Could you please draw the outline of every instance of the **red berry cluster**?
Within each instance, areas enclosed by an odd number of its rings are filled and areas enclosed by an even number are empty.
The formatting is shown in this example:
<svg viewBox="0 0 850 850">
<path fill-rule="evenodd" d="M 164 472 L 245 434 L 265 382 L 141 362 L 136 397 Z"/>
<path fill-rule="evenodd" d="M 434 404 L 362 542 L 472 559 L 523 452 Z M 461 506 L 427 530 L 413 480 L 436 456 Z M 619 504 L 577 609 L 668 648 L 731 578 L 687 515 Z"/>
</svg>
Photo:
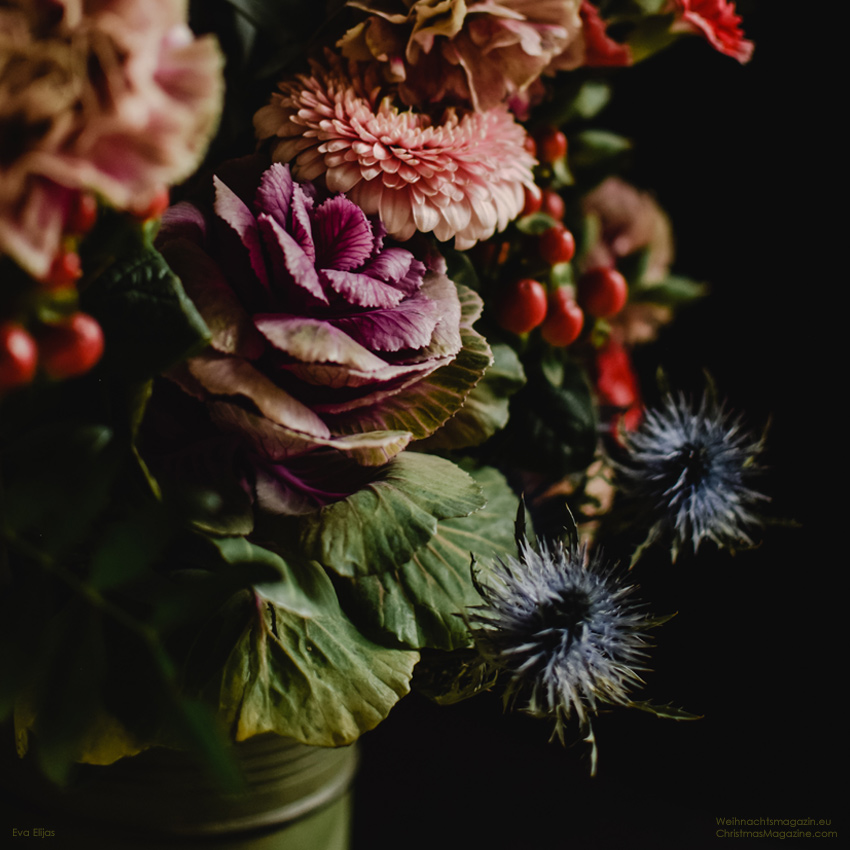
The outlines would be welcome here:
<svg viewBox="0 0 850 850">
<path fill-rule="evenodd" d="M 39 369 L 49 378 L 57 380 L 80 375 L 90 370 L 100 359 L 104 346 L 103 332 L 99 324 L 91 315 L 78 311 L 62 321 L 40 324 L 32 335 L 20 322 L 8 320 L 0 324 L 0 392 L 31 383 Z"/>
<path fill-rule="evenodd" d="M 496 320 L 502 328 L 517 334 L 525 334 L 538 327 L 544 340 L 554 346 L 565 347 L 579 339 L 585 326 L 585 315 L 597 319 L 609 318 L 622 310 L 628 299 L 628 286 L 624 277 L 613 268 L 594 268 L 581 275 L 576 285 L 550 285 L 551 292 L 538 280 L 531 277 L 519 277 L 501 288 L 494 301 Z M 556 222 L 534 238 L 536 242 L 526 247 L 550 268 L 572 262 L 576 251 L 576 242 L 572 233 L 562 222 L 566 212 L 564 200 L 557 189 L 569 179 L 566 164 L 568 141 L 566 135 L 555 126 L 545 126 L 526 140 L 526 148 L 541 161 L 538 177 L 540 183 L 527 190 L 522 216 L 543 212 Z M 499 255 L 499 266 L 505 260 Z M 552 273 L 553 280 L 561 276 Z"/>
<path fill-rule="evenodd" d="M 525 334 L 539 326 L 543 339 L 554 346 L 563 347 L 571 344 L 579 338 L 584 327 L 586 315 L 596 318 L 608 318 L 620 312 L 628 300 L 628 285 L 626 279 L 613 268 L 595 268 L 580 276 L 577 286 L 559 286 L 549 293 L 541 282 L 532 278 L 521 278 L 503 288 L 495 304 L 496 319 L 501 327 L 516 334 Z M 576 251 L 573 235 L 560 224 L 545 231 L 539 239 L 540 256 L 550 265 L 569 262 Z"/>
</svg>

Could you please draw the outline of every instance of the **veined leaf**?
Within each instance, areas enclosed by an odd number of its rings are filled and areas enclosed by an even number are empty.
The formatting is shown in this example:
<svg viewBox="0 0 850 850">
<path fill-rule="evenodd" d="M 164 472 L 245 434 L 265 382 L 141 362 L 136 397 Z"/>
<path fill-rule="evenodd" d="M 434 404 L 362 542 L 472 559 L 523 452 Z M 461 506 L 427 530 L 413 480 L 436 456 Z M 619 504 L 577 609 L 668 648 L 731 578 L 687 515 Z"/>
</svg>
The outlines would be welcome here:
<svg viewBox="0 0 850 850">
<path fill-rule="evenodd" d="M 483 489 L 487 502 L 486 506 L 470 516 L 442 520 L 431 540 L 414 554 L 411 561 L 375 575 L 359 576 L 347 584 L 352 617 L 366 629 L 377 629 L 392 636 L 406 646 L 414 648 L 456 649 L 470 645 L 469 636 L 461 614 L 466 607 L 481 602 L 471 580 L 470 559 L 472 554 L 483 561 L 515 551 L 513 519 L 516 513 L 518 500 L 501 474 L 493 468 L 484 467 L 472 473 Z"/>
<path fill-rule="evenodd" d="M 99 270 L 86 284 L 81 304 L 101 322 L 106 342 L 106 366 L 131 378 L 146 378 L 157 374 L 209 342 L 209 331 L 201 316 L 162 256 L 153 248 L 148 233 L 119 219 L 108 219 L 85 243 L 92 246 L 84 259 L 86 267 Z"/>
<path fill-rule="evenodd" d="M 447 460 L 433 456 L 408 452 L 398 456 L 381 470 L 373 481 L 350 496 L 305 516 L 300 522 L 300 543 L 304 554 L 344 576 L 366 575 L 384 571 L 404 563 L 434 536 L 439 520 L 459 516 L 467 516 L 483 506 L 484 499 L 480 488 L 471 477 Z"/>
<path fill-rule="evenodd" d="M 278 603 L 274 586 L 264 586 L 249 593 L 247 622 L 219 674 L 204 689 L 240 741 L 264 732 L 275 732 L 315 746 L 336 746 L 348 744 L 383 720 L 397 701 L 409 691 L 413 668 L 419 656 L 416 652 L 385 648 L 369 640 L 353 625 L 340 608 L 328 576 L 315 564 L 303 568 L 313 572 L 311 584 L 316 596 L 311 612 L 296 613 Z"/>
<path fill-rule="evenodd" d="M 479 445 L 506 425 L 509 417 L 509 398 L 525 384 L 525 376 L 519 357 L 509 345 L 500 343 L 492 346 L 494 362 L 468 396 L 462 408 L 440 429 L 431 438 L 413 444 L 413 450 L 451 449 Z"/>
</svg>

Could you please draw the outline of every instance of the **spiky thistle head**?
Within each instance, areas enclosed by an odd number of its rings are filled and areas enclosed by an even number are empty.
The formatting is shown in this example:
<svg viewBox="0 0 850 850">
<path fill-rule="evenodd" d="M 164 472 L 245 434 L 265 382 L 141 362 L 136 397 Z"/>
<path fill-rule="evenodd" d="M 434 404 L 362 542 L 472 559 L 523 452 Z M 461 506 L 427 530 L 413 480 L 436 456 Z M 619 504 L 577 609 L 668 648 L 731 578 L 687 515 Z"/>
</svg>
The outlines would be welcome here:
<svg viewBox="0 0 850 850">
<path fill-rule="evenodd" d="M 627 457 L 616 465 L 618 483 L 623 494 L 652 517 L 647 544 L 660 537 L 670 537 L 673 561 L 682 549 L 690 546 L 695 553 L 704 540 L 710 540 L 722 548 L 753 544 L 750 533 L 763 523 L 756 507 L 768 498 L 751 486 L 762 469 L 758 462 L 765 441 L 745 428 L 741 417 L 727 410 L 709 390 L 697 405 L 681 394 L 668 394 L 658 408 L 648 410 L 638 429 L 622 435 Z"/>
<path fill-rule="evenodd" d="M 535 716 L 549 716 L 555 719 L 555 734 L 563 740 L 564 723 L 575 715 L 588 741 L 593 741 L 590 719 L 603 704 L 631 705 L 630 689 L 642 683 L 638 671 L 644 670 L 647 644 L 646 630 L 661 621 L 649 617 L 633 596 L 636 587 L 622 584 L 616 569 L 588 551 L 586 545 L 559 543 L 534 549 L 524 537 L 518 540 L 520 557 L 494 561 L 485 574 L 476 576 L 476 586 L 484 601 L 467 612 L 467 620 L 473 640 L 483 659 L 507 680 L 505 699 L 510 706 L 522 701 L 522 709 Z"/>
</svg>

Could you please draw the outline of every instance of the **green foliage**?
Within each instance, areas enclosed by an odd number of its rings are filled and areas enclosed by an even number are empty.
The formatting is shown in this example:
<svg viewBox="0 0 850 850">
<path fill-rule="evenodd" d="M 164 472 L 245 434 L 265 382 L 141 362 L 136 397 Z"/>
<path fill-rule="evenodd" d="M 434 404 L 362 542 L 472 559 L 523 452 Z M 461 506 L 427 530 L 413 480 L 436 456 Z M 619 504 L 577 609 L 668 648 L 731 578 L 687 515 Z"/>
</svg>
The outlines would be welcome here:
<svg viewBox="0 0 850 850">
<path fill-rule="evenodd" d="M 596 416 L 587 376 L 580 363 L 561 349 L 525 359 L 527 383 L 511 400 L 511 411 L 508 426 L 488 443 L 488 455 L 499 458 L 509 458 L 517 467 L 545 473 L 553 479 L 584 468 L 593 460 L 597 439 Z"/>
<path fill-rule="evenodd" d="M 299 547 L 305 557 L 314 559 L 343 576 L 359 576 L 382 572 L 406 561 L 435 535 L 438 521 L 450 517 L 469 515 L 483 506 L 484 500 L 480 488 L 470 476 L 448 461 L 438 457 L 408 452 L 398 456 L 381 470 L 373 481 L 350 496 L 303 517 L 299 524 Z"/>
<path fill-rule="evenodd" d="M 287 594 L 281 597 L 279 584 L 263 585 L 241 595 L 209 633 L 234 632 L 234 626 L 242 628 L 220 671 L 203 684 L 203 695 L 240 741 L 263 732 L 275 732 L 309 744 L 328 746 L 346 745 L 384 719 L 398 699 L 409 691 L 409 684 L 418 653 L 382 647 L 366 638 L 343 613 L 327 575 L 317 564 L 300 564 L 292 569 L 308 603 L 293 611 Z"/>
<path fill-rule="evenodd" d="M 21 543 L 28 541 L 45 555 L 57 555 L 83 540 L 107 505 L 121 466 L 120 450 L 112 430 L 105 425 L 53 422 L 34 427 L 17 438 L 3 441 L 0 463 L 4 491 L 2 495 L 2 533 L 5 538 Z"/>
<path fill-rule="evenodd" d="M 390 636 L 406 647 L 450 650 L 469 646 L 470 640 L 462 615 L 465 608 L 481 601 L 471 579 L 470 557 L 487 559 L 515 551 L 512 518 L 516 511 L 518 500 L 500 473 L 491 467 L 483 467 L 471 473 L 483 490 L 488 504 L 470 516 L 447 519 L 440 522 L 433 537 L 406 562 L 393 565 L 374 575 L 359 576 L 343 584 L 344 599 L 353 619 L 367 632 Z"/>
<path fill-rule="evenodd" d="M 607 173 L 614 169 L 616 161 L 620 160 L 623 154 L 631 150 L 632 144 L 630 140 L 618 134 L 609 131 L 593 129 L 587 129 L 576 134 L 570 138 L 570 158 L 573 169 L 587 171 L 604 169 Z"/>
<path fill-rule="evenodd" d="M 462 408 L 440 429 L 431 437 L 413 444 L 412 449 L 425 451 L 462 448 L 479 445 L 505 426 L 508 422 L 510 397 L 525 384 L 525 376 L 520 359 L 513 348 L 503 343 L 491 344 L 493 363 L 469 394 Z"/>
<path fill-rule="evenodd" d="M 152 377 L 207 344 L 210 332 L 177 278 L 153 246 L 151 233 L 117 215 L 107 215 L 85 244 L 89 246 L 83 258 L 85 267 L 97 270 L 83 281 L 82 306 L 96 317 L 102 326 L 106 341 L 105 369 L 130 380 Z"/>
</svg>

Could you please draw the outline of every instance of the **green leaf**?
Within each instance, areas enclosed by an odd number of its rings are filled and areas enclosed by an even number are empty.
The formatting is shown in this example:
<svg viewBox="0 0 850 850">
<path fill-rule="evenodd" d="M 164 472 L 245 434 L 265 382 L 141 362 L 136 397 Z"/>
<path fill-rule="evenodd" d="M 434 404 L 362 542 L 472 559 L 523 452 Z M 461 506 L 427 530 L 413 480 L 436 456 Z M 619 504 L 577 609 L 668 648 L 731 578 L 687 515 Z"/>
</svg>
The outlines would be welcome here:
<svg viewBox="0 0 850 850">
<path fill-rule="evenodd" d="M 422 658 L 415 668 L 413 682 L 413 689 L 439 705 L 450 705 L 458 703 L 494 686 L 499 675 L 481 656 L 477 650 L 458 650 L 451 652 L 431 651 L 422 652 Z"/>
<path fill-rule="evenodd" d="M 556 369 L 553 364 L 545 361 L 525 363 L 529 382 L 511 399 L 511 417 L 507 427 L 492 439 L 492 450 L 497 456 L 510 458 L 512 464 L 525 469 L 544 472 L 553 479 L 585 468 L 593 459 L 597 440 L 596 419 L 590 388 L 585 372 L 578 362 L 569 356 L 562 356 L 562 368 Z"/>
<path fill-rule="evenodd" d="M 556 78 L 556 92 L 550 103 L 543 106 L 536 113 L 535 126 L 552 125 L 559 127 L 576 120 L 592 118 L 609 102 L 611 95 L 611 87 L 600 80 L 582 80 L 573 74 L 563 74 Z"/>
<path fill-rule="evenodd" d="M 407 452 L 398 456 L 381 470 L 373 481 L 347 498 L 306 516 L 300 522 L 300 545 L 305 556 L 316 560 L 344 576 L 366 575 L 386 570 L 405 562 L 435 535 L 438 520 L 456 516 L 466 516 L 485 504 L 480 488 L 471 477 L 447 460 L 429 455 Z"/>
<path fill-rule="evenodd" d="M 670 275 L 658 283 L 644 283 L 630 290 L 630 300 L 634 302 L 650 303 L 673 307 L 679 306 L 703 297 L 708 294 L 709 289 L 707 284 L 701 283 L 686 277 Z"/>
<path fill-rule="evenodd" d="M 257 586 L 262 592 L 278 606 L 297 614 L 311 616 L 321 611 L 321 605 L 333 603 L 334 599 L 332 592 L 323 578 L 324 574 L 313 569 L 295 570 L 278 554 L 240 537 L 232 538 L 211 539 L 211 543 L 229 564 L 242 566 L 253 565 L 264 565 L 269 567 L 278 575 L 278 580 Z"/>
<path fill-rule="evenodd" d="M 83 261 L 88 268 L 100 269 L 91 280 L 87 278 L 81 304 L 101 322 L 106 342 L 105 366 L 130 378 L 146 378 L 157 374 L 184 357 L 202 348 L 209 340 L 209 332 L 201 316 L 162 256 L 154 249 L 147 234 L 140 228 L 119 220 L 109 218 L 85 243 L 91 247 Z"/>
<path fill-rule="evenodd" d="M 559 224 L 557 220 L 545 213 L 537 212 L 519 218 L 515 223 L 517 230 L 526 235 L 537 236 L 541 235 Z"/>
<path fill-rule="evenodd" d="M 120 469 L 120 451 L 110 429 L 105 426 L 58 423 L 35 428 L 19 439 L 6 443 L 0 456 L 4 479 L 2 530 L 14 536 L 20 535 L 37 541 L 40 551 L 54 554 L 83 539 L 92 524 L 108 504 L 110 491 Z"/>
<path fill-rule="evenodd" d="M 128 518 L 109 524 L 99 533 L 91 560 L 89 579 L 91 586 L 102 590 L 115 587 L 132 581 L 143 574 L 157 561 L 176 530 L 162 510 L 160 503 L 154 502 L 140 507 Z"/>
<path fill-rule="evenodd" d="M 513 520 L 519 501 L 501 474 L 489 466 L 472 472 L 488 499 L 486 506 L 470 516 L 443 520 L 431 540 L 414 554 L 409 562 L 376 575 L 359 576 L 347 584 L 347 601 L 354 619 L 367 630 L 391 635 L 406 647 L 450 650 L 470 646 L 470 639 L 462 615 L 466 607 L 480 603 L 480 597 L 473 585 L 470 567 L 471 555 L 483 561 L 515 552 Z"/>
<path fill-rule="evenodd" d="M 589 80 L 582 85 L 572 103 L 572 111 L 569 117 L 579 117 L 583 119 L 588 119 L 593 117 L 601 111 L 610 101 L 612 94 L 612 87 L 604 82 L 597 80 Z"/>
<path fill-rule="evenodd" d="M 644 701 L 633 701 L 628 703 L 629 707 L 635 708 L 655 715 L 661 718 L 670 719 L 681 721 L 686 720 L 695 720 L 702 719 L 702 715 L 697 715 L 680 708 L 676 707 L 671 704 L 657 705 Z"/>
<path fill-rule="evenodd" d="M 412 449 L 429 451 L 434 449 L 457 448 L 479 445 L 508 423 L 510 397 L 525 384 L 525 376 L 520 360 L 513 348 L 506 344 L 500 343 L 492 345 L 494 362 L 468 396 L 462 408 L 440 429 L 432 437 L 414 444 Z"/>
<path fill-rule="evenodd" d="M 91 717 L 99 708 L 100 684 L 104 675 L 105 650 L 99 613 L 90 608 L 80 598 L 73 598 L 56 617 L 47 623 L 48 638 L 46 655 L 40 659 L 41 666 L 32 690 L 17 700 L 15 723 L 19 749 L 26 749 L 28 729 L 35 728 L 38 744 L 36 753 L 40 767 L 47 777 L 59 784 L 66 782 L 71 765 L 78 756 L 80 741 L 88 731 Z"/>
<path fill-rule="evenodd" d="M 630 32 L 627 42 L 635 64 L 666 48 L 681 37 L 682 33 L 670 31 L 674 18 L 672 14 L 657 14 L 645 18 Z"/>
<path fill-rule="evenodd" d="M 254 590 L 238 614 L 248 619 L 221 672 L 208 683 L 205 692 L 239 741 L 266 732 L 275 732 L 312 745 L 333 746 L 349 744 L 384 719 L 397 701 L 409 691 L 413 668 L 419 653 L 382 647 L 367 639 L 347 618 L 337 603 L 329 578 L 314 564 L 314 584 L 321 598 L 316 598 L 312 613 L 298 614 L 279 604 L 271 587 Z"/>
<path fill-rule="evenodd" d="M 570 138 L 570 160 L 574 170 L 594 168 L 603 164 L 607 165 L 612 160 L 632 148 L 631 140 L 612 132 L 594 129 L 583 131 Z"/>
<path fill-rule="evenodd" d="M 466 287 L 476 292 L 480 291 L 480 283 L 479 278 L 468 252 L 449 248 L 441 247 L 441 251 L 447 264 L 447 276 L 457 285 Z"/>
</svg>

